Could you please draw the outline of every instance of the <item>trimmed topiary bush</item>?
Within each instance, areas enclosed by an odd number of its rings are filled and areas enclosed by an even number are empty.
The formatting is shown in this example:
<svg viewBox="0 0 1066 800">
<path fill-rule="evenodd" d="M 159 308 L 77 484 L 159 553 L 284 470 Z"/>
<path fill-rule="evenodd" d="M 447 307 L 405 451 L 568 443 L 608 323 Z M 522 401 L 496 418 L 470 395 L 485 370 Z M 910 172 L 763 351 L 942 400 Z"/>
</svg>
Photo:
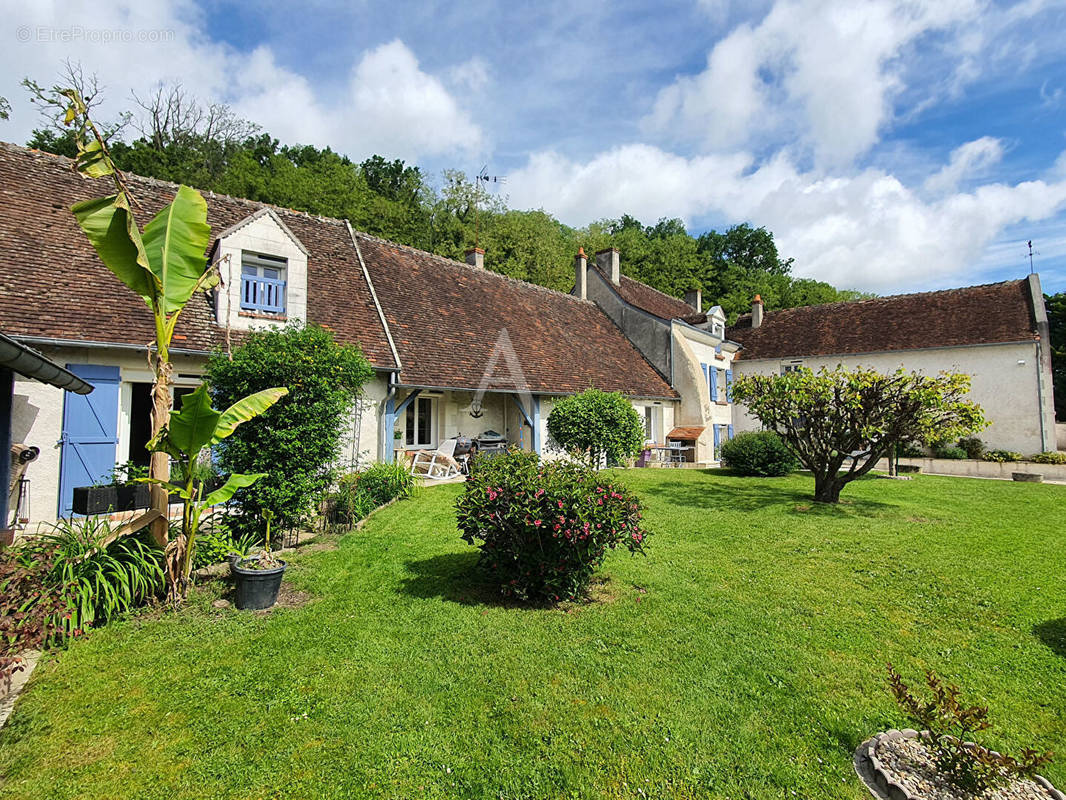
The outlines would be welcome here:
<svg viewBox="0 0 1066 800">
<path fill-rule="evenodd" d="M 772 477 L 785 475 L 799 468 L 799 462 L 780 436 L 771 431 L 742 433 L 720 445 L 723 464 L 742 475 Z"/>
<path fill-rule="evenodd" d="M 962 460 L 967 458 L 967 452 L 960 447 L 949 445 L 944 445 L 934 448 L 934 458 L 952 460 Z"/>
<path fill-rule="evenodd" d="M 1058 451 L 1046 451 L 1032 456 L 1030 460 L 1036 463 L 1058 465 L 1066 464 L 1066 452 Z"/>
<path fill-rule="evenodd" d="M 1022 454 L 1014 451 L 998 450 L 993 450 L 984 453 L 982 457 L 985 461 L 998 463 L 1017 462 L 1022 460 Z"/>
<path fill-rule="evenodd" d="M 481 548 L 480 563 L 506 597 L 533 603 L 551 603 L 575 599 L 585 594 L 593 574 L 605 558 L 607 550 L 621 546 L 633 553 L 642 552 L 647 533 L 642 527 L 642 507 L 638 498 L 622 486 L 615 485 L 583 464 L 564 461 L 542 463 L 535 453 L 511 451 L 492 459 L 476 459 L 464 489 L 456 504 L 458 526 L 464 540 Z"/>
</svg>

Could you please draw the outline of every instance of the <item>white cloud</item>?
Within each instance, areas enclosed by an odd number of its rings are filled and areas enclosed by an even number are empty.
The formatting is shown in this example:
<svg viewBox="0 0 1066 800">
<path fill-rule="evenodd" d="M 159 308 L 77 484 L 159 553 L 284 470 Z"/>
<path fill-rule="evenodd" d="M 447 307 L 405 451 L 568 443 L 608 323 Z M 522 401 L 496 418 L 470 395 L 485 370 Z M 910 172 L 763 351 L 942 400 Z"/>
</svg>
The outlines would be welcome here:
<svg viewBox="0 0 1066 800">
<path fill-rule="evenodd" d="M 12 121 L 0 128 L 2 138 L 23 141 L 40 121 L 17 81 L 26 75 L 48 85 L 64 59 L 80 61 L 86 72 L 96 72 L 109 90 L 108 104 L 101 109 L 104 116 L 129 107 L 127 89 L 145 96 L 161 80 L 178 80 L 202 100 L 223 101 L 283 141 L 326 145 L 358 157 L 374 152 L 411 161 L 424 157 L 474 154 L 485 148 L 486 136 L 439 78 L 422 70 L 414 53 L 399 39 L 358 55 L 339 100 L 325 97 L 320 87 L 303 75 L 279 63 L 271 47 L 263 45 L 248 53 L 206 38 L 202 12 L 189 0 L 128 1 L 98 7 L 75 3 L 21 4 L 8 12 L 8 29 L 17 40 L 0 49 L 0 93 L 13 103 Z M 134 41 L 105 41 L 101 31 L 134 37 Z M 468 81 L 479 80 L 476 64 L 460 68 Z M 136 41 L 142 31 L 155 32 L 154 41 Z"/>
<path fill-rule="evenodd" d="M 818 164 L 837 167 L 848 164 L 878 142 L 879 134 L 893 114 L 893 101 L 904 88 L 905 56 L 920 37 L 946 32 L 957 34 L 966 53 L 980 46 L 974 39 L 964 40 L 965 24 L 979 18 L 981 9 L 976 0 L 922 3 L 880 0 L 856 4 L 811 0 L 779 0 L 757 27 L 740 26 L 715 44 L 708 56 L 706 69 L 694 76 L 683 76 L 659 92 L 644 130 L 699 143 L 710 149 L 770 141 L 802 142 L 812 151 Z"/>
<path fill-rule="evenodd" d="M 932 193 L 946 193 L 954 190 L 961 181 L 1000 161 L 1004 153 L 1003 141 L 993 137 L 986 136 L 961 145 L 950 153 L 949 163 L 928 178 L 924 184 L 925 191 Z"/>
<path fill-rule="evenodd" d="M 538 153 L 509 178 L 509 194 L 515 207 L 543 207 L 571 224 L 628 213 L 647 220 L 673 215 L 689 220 L 710 216 L 764 225 L 773 231 L 782 254 L 796 259 L 796 272 L 841 286 L 881 291 L 961 284 L 986 247 L 1007 227 L 1022 221 L 1043 221 L 1066 209 L 1066 175 L 1015 184 L 986 184 L 974 190 L 927 200 L 885 171 L 871 168 L 849 175 L 828 176 L 800 170 L 782 153 L 752 170 L 753 158 L 742 153 L 684 158 L 645 144 L 611 149 L 580 165 L 552 152 Z"/>
</svg>

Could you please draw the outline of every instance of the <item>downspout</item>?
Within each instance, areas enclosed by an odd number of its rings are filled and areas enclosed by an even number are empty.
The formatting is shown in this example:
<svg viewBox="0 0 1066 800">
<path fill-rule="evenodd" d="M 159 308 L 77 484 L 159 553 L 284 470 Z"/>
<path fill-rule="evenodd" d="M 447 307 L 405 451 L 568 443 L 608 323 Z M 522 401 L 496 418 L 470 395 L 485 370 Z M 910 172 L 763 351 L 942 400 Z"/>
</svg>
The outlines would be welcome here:
<svg viewBox="0 0 1066 800">
<path fill-rule="evenodd" d="M 1039 337 L 1036 342 L 1036 363 L 1038 394 L 1038 414 L 1040 421 L 1040 429 L 1041 451 L 1055 450 L 1057 447 L 1057 442 L 1053 443 L 1049 447 L 1045 422 L 1045 410 L 1043 380 L 1043 364 L 1042 349 L 1043 342 Z"/>
</svg>

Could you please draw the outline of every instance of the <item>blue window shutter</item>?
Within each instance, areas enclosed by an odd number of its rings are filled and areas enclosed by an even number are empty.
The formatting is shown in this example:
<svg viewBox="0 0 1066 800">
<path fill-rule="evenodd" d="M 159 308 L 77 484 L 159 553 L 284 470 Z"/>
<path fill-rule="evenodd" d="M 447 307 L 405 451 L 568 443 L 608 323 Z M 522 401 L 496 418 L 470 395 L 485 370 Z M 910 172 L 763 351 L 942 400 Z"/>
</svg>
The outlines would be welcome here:
<svg viewBox="0 0 1066 800">
<path fill-rule="evenodd" d="M 713 429 L 713 441 L 715 454 L 715 458 L 720 457 L 718 452 L 720 445 L 720 426 L 714 424 Z"/>
<path fill-rule="evenodd" d="M 717 369 L 710 369 L 710 397 L 712 402 L 717 401 L 718 397 L 717 375 L 718 371 Z"/>
<path fill-rule="evenodd" d="M 715 353 L 719 355 L 721 354 L 722 350 L 722 346 L 719 342 L 719 344 L 715 345 Z"/>
<path fill-rule="evenodd" d="M 120 370 L 115 366 L 68 364 L 67 369 L 95 386 L 93 392 L 88 395 L 65 393 L 63 404 L 63 415 L 60 463 L 59 516 L 71 516 L 73 488 L 91 485 L 106 477 L 115 465 L 119 404 Z"/>
<path fill-rule="evenodd" d="M 727 427 L 728 440 L 734 438 L 734 427 L 731 423 Z"/>
<path fill-rule="evenodd" d="M 726 398 L 727 402 L 732 402 L 732 395 L 733 373 L 732 369 L 728 369 L 725 371 L 726 387 Z"/>
<path fill-rule="evenodd" d="M 710 383 L 709 382 L 709 372 L 707 363 L 701 363 L 701 368 L 703 373 L 705 385 L 707 385 L 709 390 Z"/>
</svg>

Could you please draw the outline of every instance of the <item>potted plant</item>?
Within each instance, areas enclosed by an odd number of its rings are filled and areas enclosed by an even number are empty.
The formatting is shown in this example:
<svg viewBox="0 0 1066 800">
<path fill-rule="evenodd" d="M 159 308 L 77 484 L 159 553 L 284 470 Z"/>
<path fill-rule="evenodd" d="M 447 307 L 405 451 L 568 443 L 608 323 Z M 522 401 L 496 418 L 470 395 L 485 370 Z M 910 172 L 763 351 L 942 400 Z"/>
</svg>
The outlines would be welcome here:
<svg viewBox="0 0 1066 800">
<path fill-rule="evenodd" d="M 272 607 L 276 602 L 283 576 L 287 566 L 286 562 L 274 556 L 271 549 L 271 525 L 273 514 L 266 512 L 266 531 L 263 550 L 258 554 L 241 558 L 232 563 L 232 571 L 235 581 L 235 604 L 238 609 L 258 610 Z"/>
<path fill-rule="evenodd" d="M 116 511 L 126 511 L 146 508 L 150 506 L 150 486 L 138 480 L 148 476 L 148 467 L 137 465 L 132 460 L 113 467 L 111 484 L 115 487 L 116 495 Z"/>
<path fill-rule="evenodd" d="M 110 513 L 118 508 L 117 487 L 110 484 L 85 487 L 74 487 L 73 492 L 72 510 L 75 514 L 88 515 Z"/>
</svg>

